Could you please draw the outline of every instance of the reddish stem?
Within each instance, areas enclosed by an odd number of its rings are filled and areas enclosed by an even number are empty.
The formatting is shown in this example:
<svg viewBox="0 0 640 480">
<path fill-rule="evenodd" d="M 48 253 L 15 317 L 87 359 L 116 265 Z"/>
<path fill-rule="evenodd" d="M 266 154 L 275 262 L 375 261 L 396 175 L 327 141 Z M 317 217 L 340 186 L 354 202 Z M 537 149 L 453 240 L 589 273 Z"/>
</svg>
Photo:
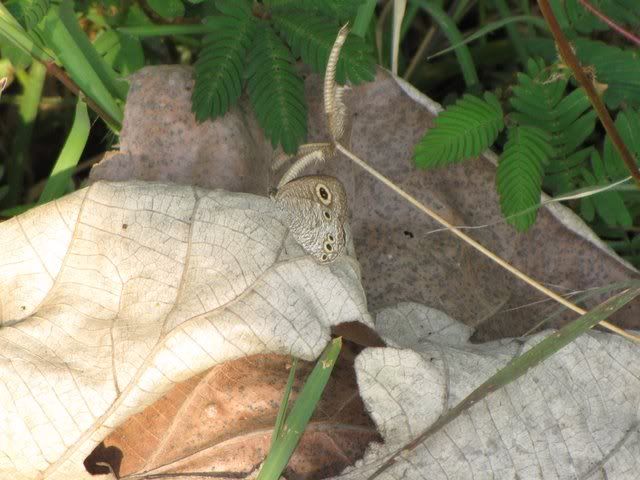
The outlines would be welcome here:
<svg viewBox="0 0 640 480">
<path fill-rule="evenodd" d="M 615 126 L 613 120 L 608 111 L 600 96 L 596 90 L 592 81 L 586 74 L 582 68 L 578 59 L 563 32 L 550 6 L 548 0 L 537 0 L 541 11 L 550 29 L 561 57 L 565 64 L 571 69 L 573 74 L 580 86 L 584 89 L 600 120 L 607 134 L 618 151 L 631 175 L 640 187 L 640 172 L 633 156 L 626 146 Z"/>
<path fill-rule="evenodd" d="M 602 12 L 592 5 L 586 0 L 579 0 L 583 7 L 610 27 L 636 45 L 640 46 L 640 37 L 622 27 Z"/>
<path fill-rule="evenodd" d="M 47 72 L 57 79 L 76 96 L 78 96 L 82 93 L 76 83 L 69 77 L 65 71 L 53 62 L 44 62 Z M 89 97 L 85 95 L 84 99 L 88 106 L 93 110 L 110 125 L 119 125 L 119 122 L 114 119 Z"/>
</svg>

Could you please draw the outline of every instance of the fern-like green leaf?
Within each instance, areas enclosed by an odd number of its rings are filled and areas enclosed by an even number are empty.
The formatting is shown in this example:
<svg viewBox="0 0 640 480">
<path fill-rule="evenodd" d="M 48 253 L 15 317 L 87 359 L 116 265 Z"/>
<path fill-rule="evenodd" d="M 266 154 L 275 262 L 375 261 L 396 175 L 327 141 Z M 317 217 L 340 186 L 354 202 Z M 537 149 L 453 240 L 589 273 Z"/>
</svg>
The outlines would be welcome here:
<svg viewBox="0 0 640 480">
<path fill-rule="evenodd" d="M 339 29 L 336 21 L 320 14 L 309 15 L 301 11 L 283 11 L 273 15 L 273 22 L 276 27 L 285 37 L 295 56 L 299 57 L 312 68 L 315 72 L 324 73 L 332 46 L 336 38 Z M 370 48 L 361 37 L 349 35 L 342 49 L 336 72 L 336 81 L 343 84 L 347 79 L 355 84 L 373 80 L 375 73 L 375 63 Z"/>
<path fill-rule="evenodd" d="M 583 204 L 582 209 L 588 212 L 593 210 L 602 219 L 607 226 L 612 227 L 620 226 L 628 228 L 633 225 L 633 217 L 625 204 L 624 198 L 621 193 L 613 190 L 609 190 L 598 193 L 596 196 L 582 199 Z M 602 186 L 610 184 L 611 181 L 605 170 L 605 166 L 598 152 L 594 150 L 591 157 L 591 163 L 592 171 L 583 168 L 584 181 L 587 185 L 594 186 L 598 185 Z"/>
<path fill-rule="evenodd" d="M 635 157 L 637 162 L 640 161 L 640 111 L 629 109 L 630 110 L 620 112 L 616 118 L 615 125 L 622 139 L 629 150 Z M 605 139 L 603 151 L 603 159 L 607 177 L 613 180 L 616 180 L 629 175 L 629 171 L 617 150 L 614 146 L 608 134 Z"/>
<path fill-rule="evenodd" d="M 532 126 L 520 126 L 509 129 L 509 137 L 498 164 L 496 179 L 497 190 L 500 197 L 501 210 L 507 221 L 517 229 L 523 231 L 529 228 L 535 221 L 540 200 L 543 172 L 543 168 L 553 153 L 549 134 L 542 129 Z"/>
<path fill-rule="evenodd" d="M 185 12 L 185 7 L 181 0 L 146 0 L 150 8 L 163 18 L 172 18 L 184 16 Z"/>
<path fill-rule="evenodd" d="M 566 186 L 569 190 L 575 188 L 575 184 L 580 174 L 581 163 L 573 161 L 578 157 L 574 155 L 582 146 L 595 129 L 596 116 L 583 89 L 577 89 L 568 94 L 565 93 L 569 81 L 559 74 L 546 68 L 543 62 L 531 60 L 528 65 L 528 74 L 518 73 L 518 84 L 514 86 L 510 103 L 515 111 L 509 116 L 520 125 L 540 128 L 549 134 L 554 151 L 547 170 L 558 175 L 564 181 L 550 187 Z"/>
<path fill-rule="evenodd" d="M 202 49 L 195 65 L 195 86 L 192 98 L 192 108 L 198 121 L 202 121 L 224 115 L 232 105 L 236 103 L 242 92 L 244 63 L 256 29 L 257 22 L 251 14 L 250 5 L 244 0 L 225 0 L 216 2 L 217 7 L 224 15 L 207 18 L 207 24 L 211 26 L 212 33 L 204 36 Z"/>
<path fill-rule="evenodd" d="M 364 0 L 320 0 L 319 2 L 316 0 L 307 0 L 307 2 L 314 3 L 320 3 L 324 4 L 324 8 L 334 16 L 340 20 L 341 22 L 347 20 L 354 18 L 359 8 L 362 4 Z"/>
<path fill-rule="evenodd" d="M 358 9 L 364 0 L 266 0 L 265 3 L 269 6 L 271 10 L 277 13 L 289 10 L 293 10 L 297 9 L 302 10 L 308 13 L 321 13 L 337 19 L 342 23 L 353 18 L 357 12 Z"/>
<path fill-rule="evenodd" d="M 471 95 L 466 95 L 435 118 L 435 126 L 429 130 L 415 147 L 414 160 L 419 167 L 438 167 L 471 158 L 479 155 L 494 143 L 499 133 L 504 127 L 503 113 L 499 102 L 493 94 L 487 92 L 484 100 Z"/>
<path fill-rule="evenodd" d="M 640 58 L 636 50 L 631 49 L 626 50 L 597 41 L 582 39 L 577 39 L 574 44 L 582 64 L 593 69 L 595 80 L 606 87 L 603 96 L 605 101 L 610 108 L 617 108 L 623 104 L 636 107 L 640 107 Z"/>
<path fill-rule="evenodd" d="M 292 154 L 306 136 L 307 128 L 307 109 L 304 96 L 304 83 L 295 72 L 293 56 L 282 41 L 267 24 L 259 28 L 252 45 L 246 72 L 248 79 L 248 93 L 259 122 L 274 147 L 279 143 L 285 152 Z"/>
<path fill-rule="evenodd" d="M 30 30 L 34 28 L 46 14 L 50 6 L 50 0 L 16 0 L 16 1 L 8 3 L 7 6 L 16 19 L 28 30 Z"/>
</svg>

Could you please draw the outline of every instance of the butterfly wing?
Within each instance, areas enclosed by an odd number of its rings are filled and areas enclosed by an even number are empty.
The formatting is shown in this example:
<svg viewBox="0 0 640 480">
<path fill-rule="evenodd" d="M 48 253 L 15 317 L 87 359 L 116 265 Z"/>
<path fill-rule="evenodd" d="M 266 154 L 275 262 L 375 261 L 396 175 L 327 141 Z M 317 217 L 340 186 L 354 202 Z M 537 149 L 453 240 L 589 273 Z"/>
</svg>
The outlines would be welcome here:
<svg viewBox="0 0 640 480">
<path fill-rule="evenodd" d="M 321 176 L 305 176 L 292 181 L 283 186 L 275 195 L 275 200 L 287 214 L 292 235 L 308 254 L 312 256 L 320 263 L 327 263 L 335 260 L 344 249 L 346 242 L 344 225 L 347 220 L 347 214 L 346 193 L 341 183 L 333 177 Z"/>
</svg>

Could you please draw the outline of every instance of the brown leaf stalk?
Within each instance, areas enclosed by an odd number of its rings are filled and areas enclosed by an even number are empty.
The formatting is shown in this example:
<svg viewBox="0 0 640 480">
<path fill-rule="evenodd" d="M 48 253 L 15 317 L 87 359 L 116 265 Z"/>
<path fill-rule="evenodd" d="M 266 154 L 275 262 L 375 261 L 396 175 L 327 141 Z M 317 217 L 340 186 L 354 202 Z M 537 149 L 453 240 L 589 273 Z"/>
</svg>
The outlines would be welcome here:
<svg viewBox="0 0 640 480">
<path fill-rule="evenodd" d="M 550 6 L 548 0 L 537 0 L 541 11 L 550 29 L 561 57 L 564 62 L 571 70 L 579 84 L 584 89 L 602 124 L 622 158 L 631 175 L 640 187 L 640 172 L 633 156 L 623 141 L 614 124 L 613 120 L 600 96 L 596 90 L 592 81 L 584 71 L 578 59 L 563 32 Z"/>
<path fill-rule="evenodd" d="M 82 92 L 83 98 L 89 107 L 93 110 L 108 124 L 114 126 L 120 126 L 120 123 L 106 112 L 94 101 L 88 96 L 83 93 L 75 82 L 68 75 L 64 70 L 52 61 L 46 61 L 48 62 L 43 62 L 46 68 L 47 72 L 57 79 L 68 89 L 75 95 L 79 96 Z"/>
</svg>

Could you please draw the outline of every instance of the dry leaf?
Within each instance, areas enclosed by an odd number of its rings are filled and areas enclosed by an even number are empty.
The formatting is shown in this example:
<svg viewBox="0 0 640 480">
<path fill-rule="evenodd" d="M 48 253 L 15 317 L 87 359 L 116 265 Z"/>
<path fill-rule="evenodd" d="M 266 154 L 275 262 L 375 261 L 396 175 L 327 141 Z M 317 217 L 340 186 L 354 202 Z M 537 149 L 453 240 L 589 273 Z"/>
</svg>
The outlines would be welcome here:
<svg viewBox="0 0 640 480">
<path fill-rule="evenodd" d="M 290 356 L 258 355 L 227 362 L 177 385 L 161 399 L 132 417 L 108 436 L 90 461 L 93 465 L 103 462 L 111 463 L 113 469 L 120 479 L 134 474 L 221 472 L 247 475 L 263 462 L 268 451 L 272 432 L 291 364 Z M 380 439 L 359 398 L 353 370 L 353 355 L 349 355 L 348 348 L 341 355 L 316 411 L 285 473 L 290 478 L 306 479 L 323 478 L 337 474 L 360 458 L 369 443 Z M 296 373 L 296 380 L 290 401 L 294 401 L 314 363 L 300 361 Z"/>
<path fill-rule="evenodd" d="M 521 378 L 476 404 L 412 451 L 405 453 L 380 478 L 451 480 L 482 479 L 527 479 L 636 480 L 640 469 L 640 350 L 632 343 L 618 336 L 591 331 L 582 336 Z M 336 478 L 343 480 L 367 479 L 392 452 L 409 442 L 514 357 L 542 340 L 549 332 L 529 337 L 525 341 L 505 340 L 478 345 L 467 342 L 473 330 L 440 312 L 418 304 L 404 303 L 379 312 L 375 326 L 395 348 L 366 349 L 356 360 L 356 370 L 361 394 L 386 443 L 373 447 L 357 467 Z"/>
<path fill-rule="evenodd" d="M 503 222 L 495 190 L 495 158 L 491 155 L 438 170 L 418 171 L 411 161 L 413 148 L 431 123 L 440 106 L 381 69 L 375 82 L 357 86 L 345 94 L 348 144 L 351 150 L 456 225 L 495 225 L 466 232 L 525 272 L 563 295 L 639 277 L 638 272 L 611 253 L 575 215 L 561 205 L 542 208 L 537 224 L 526 234 L 519 234 Z M 403 301 L 415 301 L 440 309 L 477 329 L 477 340 L 520 335 L 557 310 L 558 306 L 446 232 L 431 233 L 441 228 L 367 174 L 354 167 L 341 156 L 320 169 L 341 179 L 347 189 L 352 217 L 351 226 L 370 308 L 377 309 Z M 117 179 L 127 177 L 169 179 L 186 184 L 251 190 L 261 180 L 265 193 L 268 184 L 264 173 L 274 154 L 260 132 L 246 100 L 221 119 L 196 127 L 190 109 L 191 71 L 184 67 L 148 67 L 132 76 L 132 87 L 125 113 L 125 127 L 121 139 L 121 150 L 92 170 L 92 178 Z M 322 82 L 314 75 L 306 81 L 311 141 L 327 141 L 322 102 Z M 629 328 L 640 328 L 640 302 L 635 301 L 613 317 L 613 323 Z M 240 186 L 233 172 L 247 172 L 247 161 L 255 165 L 255 182 Z M 557 317 L 550 325 L 559 326 L 574 314 Z M 586 301 L 586 306 L 598 303 L 602 296 Z M 225 137 L 220 131 L 235 132 Z"/>
<path fill-rule="evenodd" d="M 217 364 L 251 355 L 268 353 L 289 354 L 311 360 L 321 352 L 329 338 L 331 326 L 352 320 L 371 325 L 351 243 L 342 257 L 329 265 L 318 265 L 289 235 L 285 220 L 270 198 L 162 184 L 134 183 L 99 183 L 0 224 L 0 352 L 0 479 L 74 479 L 90 478 L 83 465 L 84 458 L 121 422 L 156 401 L 173 386 Z"/>
</svg>

